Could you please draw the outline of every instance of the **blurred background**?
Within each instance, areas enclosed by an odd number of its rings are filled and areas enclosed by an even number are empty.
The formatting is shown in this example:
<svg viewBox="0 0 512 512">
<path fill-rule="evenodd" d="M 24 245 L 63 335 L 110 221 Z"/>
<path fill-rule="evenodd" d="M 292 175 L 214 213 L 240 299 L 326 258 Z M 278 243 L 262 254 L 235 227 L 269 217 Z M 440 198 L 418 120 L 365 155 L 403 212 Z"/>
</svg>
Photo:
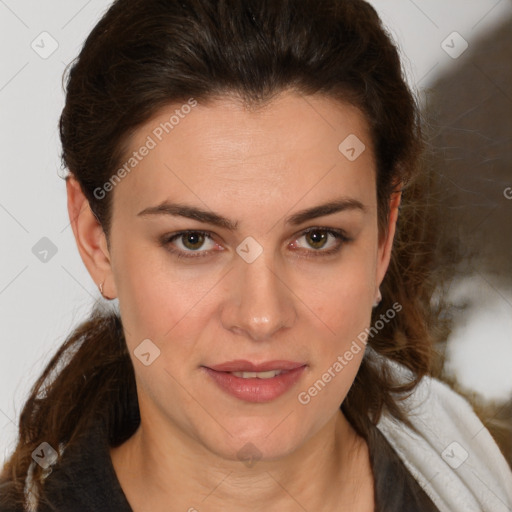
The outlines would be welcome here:
<svg viewBox="0 0 512 512">
<path fill-rule="evenodd" d="M 512 423 L 512 163 L 512 2 L 505 0 L 371 0 L 401 50 L 405 73 L 423 108 L 428 150 L 424 165 L 435 178 L 433 188 L 442 220 L 443 247 L 455 246 L 463 257 L 453 263 L 456 273 L 446 293 L 453 305 L 454 322 L 452 332 L 440 349 L 446 358 L 442 377 L 471 399 L 511 463 L 512 441 L 509 428 Z M 64 101 L 61 84 L 64 68 L 78 53 L 83 41 L 111 1 L 104 0 L 15 0 L 0 0 L 0 138 L 2 147 L 0 165 L 0 230 L 3 241 L 0 251 L 0 331 L 2 335 L 0 365 L 0 464 L 14 446 L 18 418 L 25 396 L 42 369 L 73 327 L 88 316 L 92 304 L 100 295 L 82 263 L 68 221 L 65 185 L 59 157 L 58 120 Z M 452 252 L 447 250 L 444 256 L 449 261 Z"/>
</svg>

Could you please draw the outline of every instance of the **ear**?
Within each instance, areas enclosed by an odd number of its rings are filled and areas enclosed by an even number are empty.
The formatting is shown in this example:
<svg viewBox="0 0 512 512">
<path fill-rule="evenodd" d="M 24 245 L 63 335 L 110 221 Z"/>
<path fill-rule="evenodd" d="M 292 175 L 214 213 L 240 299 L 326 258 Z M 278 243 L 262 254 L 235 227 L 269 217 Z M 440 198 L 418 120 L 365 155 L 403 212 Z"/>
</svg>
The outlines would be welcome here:
<svg viewBox="0 0 512 512">
<path fill-rule="evenodd" d="M 101 225 L 92 211 L 88 201 L 75 177 L 71 174 L 66 180 L 68 214 L 80 255 L 90 275 L 98 287 L 103 282 L 103 293 L 111 299 L 117 295 L 113 278 L 110 256 L 105 235 Z"/>
<path fill-rule="evenodd" d="M 379 243 L 377 261 L 377 267 L 376 284 L 377 288 L 381 285 L 389 265 L 392 249 L 398 215 L 398 209 L 400 204 L 402 192 L 400 191 L 391 193 L 390 204 L 390 209 L 387 227 L 387 233 Z"/>
</svg>

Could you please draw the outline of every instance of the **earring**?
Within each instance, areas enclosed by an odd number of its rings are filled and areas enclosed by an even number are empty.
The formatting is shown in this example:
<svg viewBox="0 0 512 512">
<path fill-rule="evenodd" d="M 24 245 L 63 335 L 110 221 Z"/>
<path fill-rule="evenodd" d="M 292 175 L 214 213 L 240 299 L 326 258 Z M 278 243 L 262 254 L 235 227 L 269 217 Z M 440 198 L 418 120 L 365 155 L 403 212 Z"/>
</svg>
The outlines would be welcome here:
<svg viewBox="0 0 512 512">
<path fill-rule="evenodd" d="M 373 305 L 373 308 L 376 308 L 380 303 L 382 299 L 382 295 L 379 287 L 378 292 L 376 299 L 376 300 Z"/>
<path fill-rule="evenodd" d="M 108 300 L 112 300 L 110 298 L 105 296 L 103 292 L 103 286 L 104 282 L 101 282 L 99 286 L 99 290 L 101 294 L 103 297 L 104 298 Z"/>
</svg>

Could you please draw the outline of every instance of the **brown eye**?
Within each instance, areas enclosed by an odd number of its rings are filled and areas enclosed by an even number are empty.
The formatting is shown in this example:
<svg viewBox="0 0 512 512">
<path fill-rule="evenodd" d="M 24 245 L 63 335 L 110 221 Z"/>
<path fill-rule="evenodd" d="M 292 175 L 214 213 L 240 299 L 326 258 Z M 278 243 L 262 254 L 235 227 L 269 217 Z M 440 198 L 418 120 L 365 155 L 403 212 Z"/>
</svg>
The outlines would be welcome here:
<svg viewBox="0 0 512 512">
<path fill-rule="evenodd" d="M 200 231 L 183 231 L 171 235 L 167 235 L 161 238 L 160 243 L 170 252 L 174 254 L 179 258 L 186 258 L 205 257 L 211 254 L 216 245 L 209 233 Z"/>
<path fill-rule="evenodd" d="M 316 249 L 320 249 L 324 246 L 328 239 L 328 235 L 326 231 L 318 230 L 308 232 L 305 236 L 307 241 L 310 246 Z"/>
<path fill-rule="evenodd" d="M 181 234 L 181 239 L 184 246 L 189 249 L 194 250 L 200 249 L 203 244 L 205 239 L 203 234 L 198 232 L 193 232 L 189 233 Z"/>
<path fill-rule="evenodd" d="M 294 250 L 298 250 L 306 257 L 316 257 L 333 255 L 340 251 L 344 244 L 353 240 L 342 230 L 331 228 L 314 227 L 302 232 L 300 236 L 294 242 L 291 246 Z"/>
</svg>

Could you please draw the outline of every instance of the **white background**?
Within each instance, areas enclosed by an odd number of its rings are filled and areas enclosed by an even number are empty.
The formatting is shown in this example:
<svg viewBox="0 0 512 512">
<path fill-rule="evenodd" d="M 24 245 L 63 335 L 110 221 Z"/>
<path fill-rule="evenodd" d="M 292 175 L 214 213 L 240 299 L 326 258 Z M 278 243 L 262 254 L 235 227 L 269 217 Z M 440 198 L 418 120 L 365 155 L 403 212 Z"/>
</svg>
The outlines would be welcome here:
<svg viewBox="0 0 512 512">
<path fill-rule="evenodd" d="M 94 300 L 98 300 L 99 293 L 80 259 L 68 220 L 64 181 L 58 176 L 65 173 L 60 167 L 57 122 L 64 103 L 61 82 L 65 65 L 76 56 L 85 37 L 111 2 L 104 0 L 0 0 L 0 133 L 1 147 L 0 170 L 0 231 L 2 239 L 0 269 L 0 327 L 1 337 L 0 376 L 0 461 L 14 446 L 17 419 L 27 392 L 50 357 L 76 324 L 86 317 Z M 444 51 L 440 43 L 455 30 L 471 45 L 505 18 L 512 15 L 512 4 L 507 0 L 372 0 L 375 6 L 401 47 L 408 76 L 419 93 L 441 74 L 465 58 L 464 54 L 455 60 Z M 486 311 L 457 336 L 466 338 L 465 350 L 453 350 L 450 363 L 464 383 L 487 397 L 504 398 L 512 392 L 510 364 L 512 357 L 511 293 L 503 291 L 503 302 L 489 295 L 492 311 Z M 48 59 L 42 59 L 30 46 L 45 30 L 58 42 L 58 48 Z M 47 237 L 56 245 L 58 253 L 44 264 L 32 254 L 32 247 L 43 237 Z M 497 343 L 492 350 L 479 350 L 480 342 L 492 330 Z"/>
</svg>

